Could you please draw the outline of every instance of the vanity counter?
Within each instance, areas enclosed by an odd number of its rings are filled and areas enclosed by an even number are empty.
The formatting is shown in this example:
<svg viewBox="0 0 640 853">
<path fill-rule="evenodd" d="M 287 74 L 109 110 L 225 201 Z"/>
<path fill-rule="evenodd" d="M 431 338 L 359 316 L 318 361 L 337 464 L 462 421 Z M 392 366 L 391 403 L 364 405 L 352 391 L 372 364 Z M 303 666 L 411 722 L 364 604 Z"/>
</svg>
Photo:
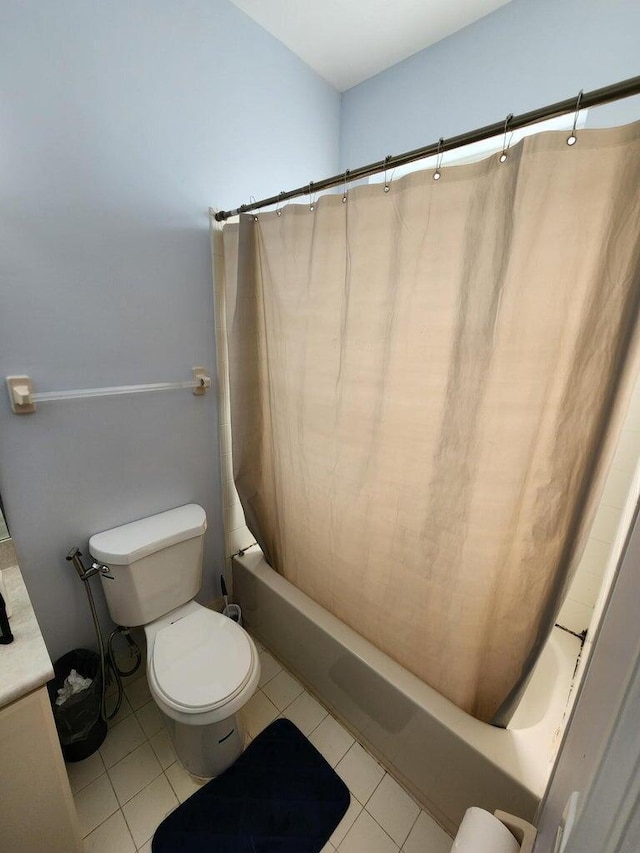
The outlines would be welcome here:
<svg viewBox="0 0 640 853">
<path fill-rule="evenodd" d="M 19 853 L 32 853 L 45 850 L 49 853 L 83 853 L 83 840 L 53 717 L 46 684 L 53 676 L 53 668 L 16 559 L 11 540 L 0 543 L 0 563 L 7 601 L 12 611 L 9 621 L 14 640 L 10 645 L 0 645 L 0 750 L 2 754 L 0 765 L 0 803 L 1 849 Z"/>
<path fill-rule="evenodd" d="M 12 611 L 9 623 L 15 640 L 7 645 L 0 645 L 0 708 L 42 686 L 54 676 L 52 663 L 47 650 L 18 565 L 2 569 L 2 575 L 7 595 L 7 601 Z"/>
</svg>

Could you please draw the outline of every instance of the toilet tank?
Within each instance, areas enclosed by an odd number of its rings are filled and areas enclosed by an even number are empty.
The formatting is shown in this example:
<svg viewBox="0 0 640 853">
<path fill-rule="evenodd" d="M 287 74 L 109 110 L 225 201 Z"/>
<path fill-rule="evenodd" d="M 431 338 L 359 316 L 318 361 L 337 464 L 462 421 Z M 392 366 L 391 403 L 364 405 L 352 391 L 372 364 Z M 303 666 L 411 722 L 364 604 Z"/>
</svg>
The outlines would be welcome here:
<svg viewBox="0 0 640 853">
<path fill-rule="evenodd" d="M 89 550 L 95 560 L 108 566 L 113 579 L 101 576 L 102 585 L 111 617 L 117 624 L 130 627 L 147 624 L 194 598 L 201 586 L 204 535 L 207 527 L 205 510 L 195 504 L 189 504 L 93 535 L 89 541 Z"/>
</svg>

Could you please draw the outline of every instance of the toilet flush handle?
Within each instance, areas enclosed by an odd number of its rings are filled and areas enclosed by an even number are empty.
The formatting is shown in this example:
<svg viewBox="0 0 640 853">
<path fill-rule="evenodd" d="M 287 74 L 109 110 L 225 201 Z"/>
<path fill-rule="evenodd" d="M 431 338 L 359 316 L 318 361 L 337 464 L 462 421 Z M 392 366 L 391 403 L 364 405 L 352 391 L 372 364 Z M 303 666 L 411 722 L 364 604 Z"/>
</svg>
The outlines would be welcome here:
<svg viewBox="0 0 640 853">
<path fill-rule="evenodd" d="M 99 572 L 103 578 L 112 579 L 116 578 L 110 573 L 110 569 L 107 565 L 101 564 L 94 562 L 91 568 L 97 572 Z"/>
<path fill-rule="evenodd" d="M 87 582 L 90 578 L 99 573 L 104 577 L 110 579 L 116 579 L 111 573 L 108 566 L 94 562 L 92 563 L 91 567 L 87 569 L 83 563 L 82 559 L 82 553 L 77 547 L 73 547 L 66 557 L 67 561 L 72 562 L 81 580 Z"/>
</svg>

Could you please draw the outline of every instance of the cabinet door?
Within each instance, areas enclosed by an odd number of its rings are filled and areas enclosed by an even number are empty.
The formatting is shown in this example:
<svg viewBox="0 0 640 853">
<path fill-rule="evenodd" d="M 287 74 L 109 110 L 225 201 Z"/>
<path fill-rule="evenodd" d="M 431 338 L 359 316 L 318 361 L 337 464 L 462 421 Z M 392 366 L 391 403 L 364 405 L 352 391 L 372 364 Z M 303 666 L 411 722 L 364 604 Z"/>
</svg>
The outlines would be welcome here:
<svg viewBox="0 0 640 853">
<path fill-rule="evenodd" d="M 68 778 L 62 756 L 46 689 L 43 687 L 0 709 L 0 847 L 12 853 L 34 853 L 39 850 L 51 853 L 82 853 L 82 841 Z"/>
</svg>

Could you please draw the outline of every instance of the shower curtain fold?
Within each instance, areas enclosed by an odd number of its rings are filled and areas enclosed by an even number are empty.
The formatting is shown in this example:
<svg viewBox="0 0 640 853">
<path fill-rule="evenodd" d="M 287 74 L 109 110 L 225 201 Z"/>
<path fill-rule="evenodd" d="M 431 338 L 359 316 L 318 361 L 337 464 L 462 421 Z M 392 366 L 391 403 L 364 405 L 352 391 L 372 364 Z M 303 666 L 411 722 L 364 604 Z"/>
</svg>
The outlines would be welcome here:
<svg viewBox="0 0 640 853">
<path fill-rule="evenodd" d="M 270 564 L 306 593 L 471 715 L 505 726 L 554 619 L 582 547 L 626 407 L 637 362 L 640 279 L 640 124 L 610 130 L 584 131 L 572 148 L 560 132 L 528 138 L 511 150 L 504 165 L 497 156 L 471 165 L 441 169 L 441 180 L 419 171 L 391 184 L 388 194 L 378 184 L 351 189 L 346 205 L 340 195 L 324 196 L 314 207 L 291 205 L 280 212 L 246 216 L 223 231 L 234 475 L 248 525 Z"/>
</svg>

